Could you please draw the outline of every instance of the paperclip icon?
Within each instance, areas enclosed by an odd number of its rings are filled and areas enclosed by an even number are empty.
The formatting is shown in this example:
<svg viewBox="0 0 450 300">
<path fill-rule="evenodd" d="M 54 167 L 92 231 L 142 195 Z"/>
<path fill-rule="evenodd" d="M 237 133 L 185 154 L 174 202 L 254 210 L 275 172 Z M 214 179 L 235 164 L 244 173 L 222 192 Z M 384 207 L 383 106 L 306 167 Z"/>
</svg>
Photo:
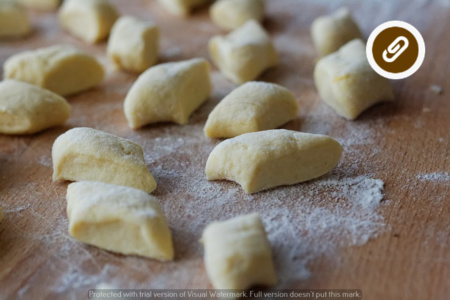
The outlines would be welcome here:
<svg viewBox="0 0 450 300">
<path fill-rule="evenodd" d="M 382 56 L 385 61 L 389 63 L 393 62 L 408 48 L 409 44 L 409 42 L 407 38 L 403 36 L 399 36 L 388 46 L 386 50 L 383 51 L 383 55 Z M 392 54 L 396 54 L 391 57 L 392 58 L 387 57 L 388 53 L 392 55 Z M 401 47 L 399 43 L 401 42 L 402 40 L 405 44 Z"/>
</svg>

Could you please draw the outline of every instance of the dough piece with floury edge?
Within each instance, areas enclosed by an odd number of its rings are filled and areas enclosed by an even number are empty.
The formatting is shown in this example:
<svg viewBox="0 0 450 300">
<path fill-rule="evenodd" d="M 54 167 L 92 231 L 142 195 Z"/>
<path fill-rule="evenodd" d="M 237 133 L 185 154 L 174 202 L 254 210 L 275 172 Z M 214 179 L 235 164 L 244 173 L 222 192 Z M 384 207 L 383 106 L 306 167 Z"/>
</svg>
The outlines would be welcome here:
<svg viewBox="0 0 450 300">
<path fill-rule="evenodd" d="M 238 85 L 255 79 L 265 70 L 278 64 L 278 57 L 274 46 L 269 36 L 259 23 L 253 20 L 250 20 L 242 26 L 225 36 L 216 36 L 212 38 L 209 43 L 209 50 L 211 58 L 226 77 Z"/>
<path fill-rule="evenodd" d="M 107 52 L 109 58 L 117 66 L 122 69 L 133 72 L 141 73 L 156 63 L 158 58 L 159 44 L 159 31 L 157 27 L 134 17 L 128 16 L 122 16 L 115 24 L 112 29 L 108 43 Z"/>
<path fill-rule="evenodd" d="M 5 38 L 14 38 L 21 37 L 31 32 L 32 28 L 31 27 L 30 22 L 23 8 L 22 8 L 13 0 L 0 0 L 0 39 Z"/>
<path fill-rule="evenodd" d="M 208 225 L 204 231 L 202 237 L 205 252 L 204 257 L 206 270 L 215 289 L 240 290 L 244 290 L 252 287 L 256 285 L 264 285 L 269 286 L 275 284 L 277 280 L 272 260 L 272 256 L 270 246 L 263 224 L 259 215 L 255 213 L 240 216 L 221 222 L 214 222 Z"/>
<path fill-rule="evenodd" d="M 213 22 L 221 28 L 227 30 L 233 30 L 243 25 L 250 20 L 255 20 L 259 22 L 263 21 L 264 15 L 265 6 L 263 0 L 219 0 L 214 3 L 211 7 L 210 11 L 210 15 Z"/>
<path fill-rule="evenodd" d="M 315 66 L 314 75 L 315 84 L 323 101 L 331 107 L 340 115 L 351 120 L 357 118 L 363 111 L 377 103 L 384 101 L 392 101 L 394 97 L 389 80 L 379 75 L 373 70 L 368 61 L 366 55 L 366 48 L 365 43 L 361 40 L 357 39 L 348 43 L 336 52 L 320 59 Z"/>
<path fill-rule="evenodd" d="M 17 0 L 21 5 L 35 9 L 42 10 L 55 10 L 60 5 L 61 1 L 62 0 Z"/>
<path fill-rule="evenodd" d="M 362 39 L 363 37 L 358 25 L 354 21 L 349 10 L 346 8 L 341 8 L 331 15 L 319 17 L 313 22 L 311 30 L 312 38 L 315 46 L 321 56 L 327 55 L 336 51 L 348 42 L 354 39 Z"/>
<path fill-rule="evenodd" d="M 59 12 L 59 19 L 60 23 L 64 29 L 73 35 L 89 43 L 95 43 L 107 38 L 113 25 L 118 18 L 119 14 L 114 6 L 107 0 L 65 0 Z"/>
<path fill-rule="evenodd" d="M 152 67 L 143 73 L 132 86 L 126 97 L 124 104 L 124 112 L 129 124 L 131 128 L 135 129 L 151 123 L 170 121 L 182 125 L 187 124 L 190 116 L 209 96 L 212 88 L 210 78 L 209 63 L 204 59 L 192 59 L 179 62 L 162 64 Z"/>
<path fill-rule="evenodd" d="M 290 91 L 280 85 L 262 82 L 248 82 L 237 88 L 224 98 L 214 109 L 210 114 L 206 123 L 204 131 L 207 137 L 216 138 L 228 138 L 237 136 L 246 133 L 274 129 L 282 125 L 295 118 L 298 112 L 298 104 L 296 99 Z"/>
<path fill-rule="evenodd" d="M 168 11 L 173 14 L 186 17 L 190 14 L 192 10 L 205 4 L 209 2 L 211 2 L 211 0 L 159 0 L 159 3 Z"/>
<path fill-rule="evenodd" d="M 128 255 L 138 255 L 153 258 L 164 261 L 173 260 L 174 254 L 171 233 L 164 215 L 159 205 L 154 197 L 138 189 L 99 182 L 91 182 L 83 181 L 70 184 L 67 190 L 67 213 L 69 221 L 69 232 L 71 236 L 80 241 L 107 250 Z"/>
<path fill-rule="evenodd" d="M 64 98 L 48 90 L 27 83 L 14 80 L 5 80 L 0 83 L 0 133 L 7 134 L 32 134 L 54 126 L 61 125 L 70 117 L 70 106 Z"/>
<path fill-rule="evenodd" d="M 30 83 L 52 91 L 60 95 L 65 96 L 84 91 L 101 83 L 103 79 L 105 72 L 102 65 L 93 57 L 72 46 L 57 45 L 46 48 L 22 52 L 14 55 L 7 59 L 4 65 L 4 78 L 14 79 Z"/>
<path fill-rule="evenodd" d="M 53 171 L 53 181 L 61 180 L 80 181 L 97 181 L 133 187 L 144 191 L 150 194 L 156 187 L 156 183 L 152 175 L 145 164 L 142 147 L 135 143 L 123 138 L 102 131 L 89 128 L 74 128 L 59 136 L 55 141 L 52 149 Z"/>
<path fill-rule="evenodd" d="M 280 129 L 281 130 L 270 130 L 244 134 L 222 142 L 213 149 L 206 163 L 206 175 L 208 180 L 219 180 L 223 179 L 235 181 L 241 185 L 245 192 L 249 194 L 283 185 L 290 185 L 310 180 L 325 174 L 336 166 L 342 153 L 342 147 L 338 142 L 328 136 L 312 134 Z"/>
</svg>

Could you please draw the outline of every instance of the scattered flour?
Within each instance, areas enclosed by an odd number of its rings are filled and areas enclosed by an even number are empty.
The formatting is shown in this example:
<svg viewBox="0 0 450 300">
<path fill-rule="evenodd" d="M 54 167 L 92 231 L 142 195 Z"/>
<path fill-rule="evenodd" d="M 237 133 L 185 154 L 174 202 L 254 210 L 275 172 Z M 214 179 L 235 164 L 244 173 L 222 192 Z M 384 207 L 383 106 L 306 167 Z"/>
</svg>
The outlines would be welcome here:
<svg viewBox="0 0 450 300">
<path fill-rule="evenodd" d="M 446 172 L 433 172 L 435 173 L 422 174 L 418 174 L 416 178 L 423 182 L 425 181 L 440 182 L 446 182 L 450 184 L 450 174 Z"/>
</svg>

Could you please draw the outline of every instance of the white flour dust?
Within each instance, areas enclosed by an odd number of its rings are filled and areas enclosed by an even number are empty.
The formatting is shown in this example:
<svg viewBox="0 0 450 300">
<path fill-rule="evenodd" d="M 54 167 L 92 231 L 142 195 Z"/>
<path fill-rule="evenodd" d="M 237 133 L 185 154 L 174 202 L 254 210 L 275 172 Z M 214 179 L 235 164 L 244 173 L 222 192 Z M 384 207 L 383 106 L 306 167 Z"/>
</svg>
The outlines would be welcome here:
<svg viewBox="0 0 450 300">
<path fill-rule="evenodd" d="M 446 172 L 436 172 L 432 173 L 428 173 L 418 174 L 416 178 L 423 182 L 428 181 L 434 182 L 438 182 L 443 183 L 441 182 L 446 182 L 450 184 L 450 174 Z"/>
</svg>

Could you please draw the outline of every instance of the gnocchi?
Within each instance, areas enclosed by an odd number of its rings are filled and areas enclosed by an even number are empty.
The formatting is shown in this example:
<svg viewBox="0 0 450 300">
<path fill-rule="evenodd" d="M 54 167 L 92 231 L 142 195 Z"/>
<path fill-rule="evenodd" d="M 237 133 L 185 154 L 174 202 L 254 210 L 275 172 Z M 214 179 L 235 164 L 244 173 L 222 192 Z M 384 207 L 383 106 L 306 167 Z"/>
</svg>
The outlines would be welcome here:
<svg viewBox="0 0 450 300">
<path fill-rule="evenodd" d="M 161 64 L 153 67 L 144 72 L 133 85 L 127 95 L 124 102 L 124 112 L 129 124 L 131 128 L 135 129 L 143 126 L 147 124 L 166 121 L 171 121 L 182 125 L 187 124 L 189 117 L 209 96 L 212 90 L 209 72 L 209 65 L 207 61 L 203 59 L 193 59 L 179 62 Z"/>
<path fill-rule="evenodd" d="M 43 10 L 55 10 L 60 5 L 61 1 L 62 0 L 17 0 L 20 4 L 28 7 Z"/>
<path fill-rule="evenodd" d="M 159 3 L 169 12 L 179 16 L 186 16 L 190 14 L 193 9 L 198 7 L 211 1 L 212 0 L 188 0 L 190 1 L 182 0 L 159 0 Z"/>
<path fill-rule="evenodd" d="M 340 50 L 321 59 L 317 62 L 314 72 L 314 80 L 319 93 L 324 102 L 336 111 L 340 115 L 351 120 L 357 118 L 363 111 L 379 102 L 393 100 L 394 96 L 392 90 L 389 80 L 377 74 L 368 63 L 365 44 L 362 40 L 356 39 L 343 46 Z"/>
<path fill-rule="evenodd" d="M 278 58 L 277 53 L 269 36 L 259 23 L 254 20 L 250 20 L 242 26 L 225 36 L 216 36 L 211 39 L 209 43 L 209 51 L 212 59 L 224 75 L 233 82 L 237 84 L 241 84 L 255 79 L 265 70 L 278 64 Z"/>
<path fill-rule="evenodd" d="M 68 186 L 66 198 L 67 202 L 67 213 L 69 221 L 69 232 L 71 236 L 80 241 L 107 250 L 128 255 L 138 255 L 153 258 L 164 261 L 173 260 L 174 253 L 171 235 L 166 219 L 155 198 L 145 192 L 138 189 L 99 182 L 85 182 L 72 183 Z"/>
<path fill-rule="evenodd" d="M 156 187 L 156 183 L 152 175 L 146 166 L 141 146 L 128 140 L 102 131 L 89 128 L 74 128 L 59 136 L 55 141 L 52 149 L 53 171 L 53 181 L 61 180 L 80 181 L 97 181 L 133 187 L 144 191 L 150 194 Z"/>
<path fill-rule="evenodd" d="M 13 55 L 7 59 L 4 65 L 4 77 L 8 79 L 14 79 L 34 84 L 63 96 L 69 95 L 83 91 L 100 84 L 103 79 L 105 72 L 103 67 L 96 59 L 72 46 L 57 45 L 51 47 L 27 51 Z"/>
<path fill-rule="evenodd" d="M 310 180 L 325 174 L 336 166 L 342 153 L 342 147 L 338 142 L 328 136 L 305 133 L 287 130 L 269 130 L 259 132 L 247 133 L 222 142 L 213 149 L 207 160 L 205 171 L 208 180 L 218 180 L 225 179 L 234 181 L 240 184 L 246 193 L 250 194 L 282 185 L 290 185 Z"/>
<path fill-rule="evenodd" d="M 349 10 L 346 8 L 341 8 L 331 15 L 319 17 L 313 23 L 311 29 L 312 38 L 315 46 L 321 56 L 325 56 L 336 51 L 348 42 L 356 38 L 362 39 L 363 37 L 358 25 L 354 21 Z"/>
<path fill-rule="evenodd" d="M 113 26 L 108 43 L 107 52 L 109 59 L 114 62 L 116 66 L 125 70 L 141 73 L 156 63 L 158 58 L 159 42 L 159 30 L 155 25 L 149 24 L 134 17 L 128 16 L 122 16 Z"/>
<path fill-rule="evenodd" d="M 10 38 L 21 37 L 31 32 L 32 30 L 30 22 L 24 10 L 13 0 L 0 0 L 0 38 Z"/>
<path fill-rule="evenodd" d="M 107 38 L 114 23 L 118 19 L 119 15 L 115 7 L 107 0 L 65 0 L 61 8 L 59 14 L 59 19 L 60 23 L 65 30 L 80 39 L 90 43 L 95 43 Z"/>
<path fill-rule="evenodd" d="M 9 134 L 28 134 L 35 133 L 54 126 L 63 124 L 70 116 L 70 106 L 64 98 L 52 92 L 27 83 L 14 80 L 5 80 L 0 83 L 0 133 Z"/>
<path fill-rule="evenodd" d="M 215 222 L 207 226 L 203 233 L 202 238 L 205 253 L 204 257 L 206 270 L 214 288 L 219 289 L 242 290 L 250 288 L 255 285 L 272 285 L 276 283 L 277 279 L 275 274 L 270 246 L 263 224 L 259 215 L 255 213 L 240 216 L 221 222 Z"/>
<path fill-rule="evenodd" d="M 207 120 L 204 130 L 206 136 L 213 138 L 225 138 L 234 137 L 246 133 L 277 128 L 282 125 L 295 118 L 298 112 L 298 104 L 296 99 L 290 91 L 280 85 L 262 82 L 248 82 L 237 88 L 224 98 L 214 109 L 210 114 Z"/>
<path fill-rule="evenodd" d="M 227 30 L 233 30 L 243 25 L 250 20 L 255 20 L 259 22 L 263 20 L 264 16 L 265 6 L 263 0 L 219 0 L 214 3 L 211 7 L 210 11 L 210 15 L 213 22 L 221 28 Z"/>
</svg>

